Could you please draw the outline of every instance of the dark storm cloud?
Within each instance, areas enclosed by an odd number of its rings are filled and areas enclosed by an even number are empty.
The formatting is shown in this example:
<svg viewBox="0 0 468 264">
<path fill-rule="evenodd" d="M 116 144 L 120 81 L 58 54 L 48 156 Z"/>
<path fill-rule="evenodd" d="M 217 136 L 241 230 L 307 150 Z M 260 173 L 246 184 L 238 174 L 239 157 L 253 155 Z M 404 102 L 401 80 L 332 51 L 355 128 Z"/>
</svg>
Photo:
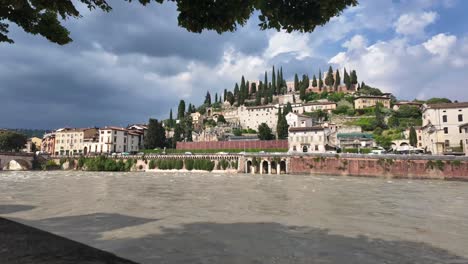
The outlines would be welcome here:
<svg viewBox="0 0 468 264">
<path fill-rule="evenodd" d="M 256 25 L 251 23 L 237 32 L 220 35 L 213 32 L 198 34 L 190 33 L 177 26 L 175 6 L 167 5 L 153 5 L 146 8 L 136 4 L 116 3 L 112 12 L 108 14 L 99 11 L 83 12 L 83 19 L 66 21 L 67 26 L 72 33 L 73 43 L 65 46 L 57 46 L 42 38 L 25 34 L 14 26 L 10 29 L 16 45 L 0 44 L 0 127 L 56 128 L 65 126 L 124 125 L 134 122 L 145 122 L 149 117 L 166 118 L 170 108 L 174 107 L 184 94 L 191 94 L 195 97 L 199 97 L 199 91 L 216 88 L 212 81 L 204 81 L 205 76 L 185 76 L 192 71 L 190 64 L 195 61 L 201 65 L 213 66 L 220 63 L 224 50 L 231 46 L 244 54 L 261 54 L 268 44 L 266 33 L 257 31 L 250 32 Z M 198 98 L 187 98 L 187 101 L 199 101 Z M 191 82 L 195 87 L 187 87 Z M 187 78 L 186 84 L 180 83 Z"/>
</svg>

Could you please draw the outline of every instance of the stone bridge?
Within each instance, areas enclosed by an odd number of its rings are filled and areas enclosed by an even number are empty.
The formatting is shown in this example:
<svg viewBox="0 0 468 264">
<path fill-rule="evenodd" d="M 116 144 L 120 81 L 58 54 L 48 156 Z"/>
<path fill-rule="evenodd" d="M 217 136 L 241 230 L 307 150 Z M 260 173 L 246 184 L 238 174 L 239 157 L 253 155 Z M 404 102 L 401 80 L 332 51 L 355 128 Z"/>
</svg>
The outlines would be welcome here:
<svg viewBox="0 0 468 264">
<path fill-rule="evenodd" d="M 4 152 L 0 152 L 0 170 L 28 170 L 32 169 L 32 166 L 34 158 L 34 154 L 24 153 Z"/>
</svg>

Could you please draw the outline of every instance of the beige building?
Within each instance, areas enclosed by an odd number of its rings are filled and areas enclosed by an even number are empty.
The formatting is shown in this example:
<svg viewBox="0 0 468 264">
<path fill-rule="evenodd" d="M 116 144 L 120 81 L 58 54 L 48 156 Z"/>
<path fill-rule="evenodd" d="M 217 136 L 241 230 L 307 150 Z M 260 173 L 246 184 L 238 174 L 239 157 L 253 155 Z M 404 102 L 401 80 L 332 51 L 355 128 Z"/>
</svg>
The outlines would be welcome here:
<svg viewBox="0 0 468 264">
<path fill-rule="evenodd" d="M 242 106 L 238 108 L 238 113 L 239 123 L 241 127 L 245 129 L 249 129 L 258 130 L 259 124 L 266 123 L 272 130 L 274 133 L 276 130 L 278 109 L 278 105 L 268 105 L 266 106 L 248 107 Z"/>
<path fill-rule="evenodd" d="M 389 94 L 384 94 L 386 95 L 378 96 L 369 96 L 365 95 L 356 97 L 354 100 L 354 108 L 357 109 L 362 109 L 370 107 L 373 107 L 377 105 L 377 103 L 381 103 L 384 107 L 390 109 L 390 107 L 391 99 Z"/>
<path fill-rule="evenodd" d="M 329 141 L 330 130 L 326 128 L 319 126 L 313 127 L 295 127 L 289 128 L 289 134 L 288 138 L 289 152 L 292 153 L 298 152 L 303 153 L 322 153 L 326 152 Z"/>
<path fill-rule="evenodd" d="M 140 143 L 140 134 L 134 131 L 119 127 L 108 126 L 103 128 L 99 129 L 98 137 L 96 142 L 91 141 L 87 146 L 87 151 L 93 153 L 111 153 L 132 152 L 139 151 Z"/>
<path fill-rule="evenodd" d="M 468 102 L 462 103 L 446 103 L 423 105 L 422 110 L 422 116 L 423 120 L 422 125 L 422 147 L 433 154 L 441 154 L 455 152 L 460 152 L 465 138 L 460 126 L 466 123 L 468 116 Z"/>
<path fill-rule="evenodd" d="M 65 128 L 55 131 L 55 155 L 80 155 L 86 153 L 85 148 L 85 138 L 93 138 L 97 134 L 98 128 Z"/>
<path fill-rule="evenodd" d="M 422 106 L 424 104 L 417 102 L 401 101 L 400 102 L 396 102 L 393 106 L 393 110 L 398 111 L 400 107 L 405 105 L 407 106 L 418 107 L 418 108 Z"/>
<path fill-rule="evenodd" d="M 55 154 L 55 132 L 53 133 L 49 133 L 44 135 L 42 140 L 41 151 L 42 151 L 49 154 Z"/>
</svg>

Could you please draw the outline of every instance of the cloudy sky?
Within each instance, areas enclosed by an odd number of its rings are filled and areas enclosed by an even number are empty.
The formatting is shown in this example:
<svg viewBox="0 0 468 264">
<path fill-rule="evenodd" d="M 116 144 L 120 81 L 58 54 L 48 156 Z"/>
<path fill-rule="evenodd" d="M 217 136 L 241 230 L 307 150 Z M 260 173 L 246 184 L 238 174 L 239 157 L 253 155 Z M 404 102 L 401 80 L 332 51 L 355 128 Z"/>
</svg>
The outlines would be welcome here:
<svg viewBox="0 0 468 264">
<path fill-rule="evenodd" d="M 124 126 L 131 123 L 145 122 L 149 117 L 167 118 L 171 107 L 175 110 L 180 99 L 199 105 L 208 89 L 213 94 L 233 87 L 243 74 L 250 80 L 257 79 L 274 65 L 283 67 L 285 77 L 292 79 L 294 73 L 311 75 L 330 65 L 337 67 L 357 70 L 359 80 L 405 99 L 440 97 L 447 97 L 461 101 L 468 100 L 467 76 L 468 72 L 468 18 L 465 13 L 468 8 L 468 0 L 360 0 L 360 5 L 348 10 L 325 26 L 310 34 L 288 33 L 272 31 L 260 31 L 257 26 L 257 18 L 252 18 L 247 25 L 236 32 L 219 35 L 215 32 L 191 33 L 177 26 L 176 10 L 173 4 L 142 6 L 121 1 L 111 1 L 114 9 L 111 13 L 89 12 L 83 9 L 83 19 L 66 21 L 66 25 L 72 33 L 73 43 L 65 46 L 58 46 L 38 36 L 30 36 L 13 27 L 11 35 L 16 44 L 0 44 L 0 127 L 18 128 L 57 128 L 65 126 L 83 127 L 109 125 Z"/>
</svg>

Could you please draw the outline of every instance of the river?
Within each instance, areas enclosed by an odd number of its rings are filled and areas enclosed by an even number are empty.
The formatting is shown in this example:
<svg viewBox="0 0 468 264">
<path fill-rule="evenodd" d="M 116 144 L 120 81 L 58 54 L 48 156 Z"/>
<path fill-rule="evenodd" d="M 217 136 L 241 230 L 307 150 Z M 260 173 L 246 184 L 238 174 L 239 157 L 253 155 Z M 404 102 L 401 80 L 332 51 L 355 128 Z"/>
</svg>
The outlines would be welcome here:
<svg viewBox="0 0 468 264">
<path fill-rule="evenodd" d="M 53 172 L 0 172 L 0 216 L 60 235 L 141 263 L 468 263 L 468 182 L 406 180 L 319 176 L 281 175 L 255 175 L 203 173 L 109 173 L 57 171 Z"/>
</svg>

